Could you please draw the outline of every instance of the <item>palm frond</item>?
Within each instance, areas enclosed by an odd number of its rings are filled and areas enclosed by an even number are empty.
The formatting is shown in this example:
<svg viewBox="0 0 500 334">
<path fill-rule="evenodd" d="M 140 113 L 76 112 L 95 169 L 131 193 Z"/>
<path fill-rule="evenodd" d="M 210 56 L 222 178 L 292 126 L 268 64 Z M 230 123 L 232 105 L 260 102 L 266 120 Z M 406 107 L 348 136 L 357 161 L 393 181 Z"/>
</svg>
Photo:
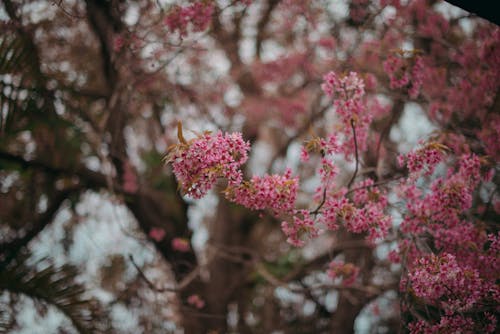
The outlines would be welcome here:
<svg viewBox="0 0 500 334">
<path fill-rule="evenodd" d="M 0 290 L 6 290 L 15 294 L 22 294 L 35 300 L 43 302 L 56 307 L 60 311 L 70 320 L 72 324 L 79 333 L 109 333 L 107 317 L 97 301 L 85 296 L 86 290 L 84 286 L 76 281 L 78 274 L 76 267 L 69 265 L 65 265 L 56 267 L 46 259 L 38 260 L 33 264 L 29 264 L 29 256 L 23 255 L 10 262 L 0 274 Z M 0 318 L 0 331 L 2 326 L 2 322 L 8 325 L 10 321 Z"/>
<path fill-rule="evenodd" d="M 0 133 L 4 134 L 8 125 L 16 125 L 20 119 L 19 115 L 28 110 L 35 111 L 42 111 L 45 100 L 43 94 L 45 87 L 39 82 L 41 77 L 40 69 L 35 66 L 36 60 L 35 51 L 32 44 L 14 28 L 9 26 L 3 26 L 4 31 L 0 37 Z"/>
</svg>

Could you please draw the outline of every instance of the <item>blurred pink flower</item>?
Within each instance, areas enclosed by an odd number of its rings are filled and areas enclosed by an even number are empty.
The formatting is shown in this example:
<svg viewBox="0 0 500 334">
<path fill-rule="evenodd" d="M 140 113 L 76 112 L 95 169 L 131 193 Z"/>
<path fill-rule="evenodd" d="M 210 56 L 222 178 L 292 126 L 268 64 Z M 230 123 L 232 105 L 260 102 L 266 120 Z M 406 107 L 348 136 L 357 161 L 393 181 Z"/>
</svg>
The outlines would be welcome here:
<svg viewBox="0 0 500 334">
<path fill-rule="evenodd" d="M 162 241 L 164 238 L 166 233 L 163 228 L 154 227 L 150 230 L 149 234 L 150 238 L 158 242 Z"/>
<path fill-rule="evenodd" d="M 187 239 L 183 238 L 174 238 L 171 243 L 174 250 L 181 252 L 188 252 L 190 249 L 189 241 Z"/>
</svg>

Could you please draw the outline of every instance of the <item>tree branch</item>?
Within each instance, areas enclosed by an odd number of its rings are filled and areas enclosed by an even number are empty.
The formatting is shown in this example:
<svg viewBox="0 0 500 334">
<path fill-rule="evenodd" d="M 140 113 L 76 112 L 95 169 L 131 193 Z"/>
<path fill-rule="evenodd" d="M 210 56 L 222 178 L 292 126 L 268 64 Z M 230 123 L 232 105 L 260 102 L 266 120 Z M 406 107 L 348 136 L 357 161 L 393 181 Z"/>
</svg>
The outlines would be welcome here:
<svg viewBox="0 0 500 334">
<path fill-rule="evenodd" d="M 351 119 L 350 122 L 351 127 L 353 132 L 353 136 L 355 152 L 355 170 L 347 186 L 347 187 L 349 190 L 356 177 L 358 172 L 359 164 L 359 156 L 357 139 L 356 135 L 355 124 L 353 119 Z"/>
<path fill-rule="evenodd" d="M 26 233 L 23 237 L 15 239 L 9 242 L 0 244 L 0 268 L 1 268 L 8 264 L 18 253 L 23 247 L 27 246 L 29 242 L 35 238 L 46 226 L 50 224 L 64 201 L 72 194 L 81 191 L 81 186 L 75 186 L 63 190 L 59 192 L 53 197 L 51 202 L 47 209 L 36 217 L 33 223 L 33 228 Z"/>
</svg>

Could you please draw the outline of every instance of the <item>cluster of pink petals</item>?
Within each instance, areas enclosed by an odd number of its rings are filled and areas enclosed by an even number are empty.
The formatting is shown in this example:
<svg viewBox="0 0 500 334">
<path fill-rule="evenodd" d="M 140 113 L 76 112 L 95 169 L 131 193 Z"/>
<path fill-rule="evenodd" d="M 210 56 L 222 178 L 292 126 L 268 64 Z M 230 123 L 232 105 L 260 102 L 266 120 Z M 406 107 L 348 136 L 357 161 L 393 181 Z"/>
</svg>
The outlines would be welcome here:
<svg viewBox="0 0 500 334">
<path fill-rule="evenodd" d="M 414 14 L 419 23 L 417 27 L 417 31 L 420 36 L 434 39 L 435 40 L 439 40 L 443 38 L 443 34 L 449 29 L 449 22 L 442 14 L 430 9 L 424 1 L 415 1 L 410 6 L 411 10 Z"/>
<path fill-rule="evenodd" d="M 436 167 L 444 158 L 447 147 L 439 143 L 435 142 L 421 143 L 421 147 L 412 151 L 405 156 L 401 154 L 398 158 L 398 163 L 402 166 L 406 165 L 410 173 L 410 177 L 415 178 L 419 176 L 422 171 L 425 176 L 432 175 Z"/>
<path fill-rule="evenodd" d="M 358 151 L 362 151 L 366 149 L 366 142 L 368 134 L 368 128 L 373 118 L 372 114 L 367 112 L 363 98 L 365 94 L 365 87 L 364 82 L 356 72 L 350 72 L 347 76 L 339 77 L 335 72 L 331 71 L 323 77 L 324 83 L 320 86 L 327 96 L 334 98 L 334 105 L 336 113 L 339 117 L 342 123 L 343 127 L 340 133 L 344 136 L 344 142 L 340 147 L 342 152 L 347 156 L 355 152 L 354 137 L 351 127 L 354 126 L 356 130 L 357 144 Z"/>
<path fill-rule="evenodd" d="M 350 72 L 347 76 L 341 77 L 337 76 L 336 72 L 330 71 L 323 78 L 324 81 L 321 87 L 325 94 L 331 97 L 335 97 L 335 96 L 339 99 L 346 101 L 351 100 L 357 100 L 361 99 L 365 92 L 364 89 L 364 83 L 362 79 L 354 72 Z"/>
<path fill-rule="evenodd" d="M 319 220 L 328 230 L 336 230 L 341 223 L 348 231 L 355 233 L 362 233 L 367 232 L 367 239 L 372 242 L 378 239 L 386 236 L 392 223 L 391 217 L 385 213 L 388 202 L 386 196 L 377 189 L 372 187 L 373 181 L 369 179 L 360 183 L 360 184 L 354 192 L 353 202 L 345 196 L 346 189 L 333 196 L 327 197 L 322 208 Z"/>
<path fill-rule="evenodd" d="M 484 142 L 484 148 L 488 155 L 492 157 L 496 161 L 500 161 L 500 115 L 494 114 L 488 122 L 489 126 L 486 126 L 482 128 L 478 135 L 480 139 Z"/>
<path fill-rule="evenodd" d="M 425 193 L 415 186 L 417 177 L 411 177 L 405 181 L 404 195 L 407 205 L 407 213 L 401 225 L 401 231 L 411 236 L 413 242 L 400 243 L 400 254 L 404 254 L 408 271 L 409 288 L 402 283 L 401 289 L 417 296 L 420 304 L 436 307 L 445 313 L 439 320 L 426 319 L 410 323 L 410 333 L 477 333 L 490 333 L 496 330 L 496 318 L 488 313 L 493 309 L 489 306 L 500 303 L 500 287 L 496 283 L 500 266 L 500 236 L 491 233 L 481 225 L 475 223 L 470 211 L 473 207 L 474 195 L 481 181 L 491 179 L 491 175 L 482 175 L 480 158 L 473 154 L 463 154 L 456 162 L 455 166 L 450 167 L 445 175 L 436 178 Z M 442 160 L 442 148 L 430 146 L 430 151 L 438 149 L 429 155 L 429 148 L 407 158 L 414 163 L 408 168 L 417 175 L 429 175 L 436 164 Z M 397 260 L 394 253 L 392 259 Z M 431 170 L 426 169 L 430 164 Z"/>
<path fill-rule="evenodd" d="M 365 115 L 365 109 L 361 99 L 365 93 L 364 84 L 363 80 L 354 72 L 350 72 L 347 76 L 339 77 L 335 72 L 331 71 L 323 77 L 324 82 L 321 86 L 322 90 L 330 97 L 335 98 L 334 104 L 337 113 L 341 118 L 345 124 L 349 125 L 353 119 L 357 122 Z"/>
<path fill-rule="evenodd" d="M 309 65 L 307 53 L 303 52 L 282 56 L 275 60 L 266 63 L 256 62 L 252 67 L 252 74 L 254 75 L 258 82 L 266 83 L 273 82 L 284 82 L 292 77 L 297 72 L 297 68 L 303 68 Z"/>
<path fill-rule="evenodd" d="M 394 55 L 390 55 L 383 64 L 384 71 L 389 75 L 390 81 L 390 87 L 393 89 L 401 88 L 407 86 L 410 80 L 410 74 L 406 71 L 406 67 L 405 60 L 402 58 Z"/>
<path fill-rule="evenodd" d="M 210 1 L 199 1 L 185 7 L 175 6 L 166 17 L 164 21 L 169 30 L 173 32 L 178 31 L 181 37 L 186 36 L 188 32 L 188 25 L 191 24 L 192 32 L 200 32 L 205 30 L 210 23 L 214 10 L 214 4 Z"/>
<path fill-rule="evenodd" d="M 487 234 L 472 223 L 468 221 L 462 221 L 459 225 L 447 228 L 437 228 L 433 233 L 435 247 L 443 252 L 451 253 L 458 259 L 460 259 L 460 264 L 466 266 L 476 269 L 482 278 L 492 281 L 496 280 L 500 272 L 500 234 Z"/>
<path fill-rule="evenodd" d="M 314 237 L 318 235 L 318 230 L 316 226 L 313 218 L 307 210 L 297 210 L 294 215 L 292 222 L 284 221 L 281 224 L 281 228 L 283 232 L 287 237 L 287 242 L 292 245 L 296 247 L 300 247 L 304 246 L 306 239 Z"/>
<path fill-rule="evenodd" d="M 275 215 L 292 212 L 295 206 L 298 188 L 298 178 L 292 177 L 291 169 L 287 169 L 283 175 L 276 174 L 260 176 L 255 176 L 249 181 L 230 187 L 226 191 L 226 198 L 229 200 L 253 210 L 263 210 L 270 209 Z"/>
<path fill-rule="evenodd" d="M 301 147 L 300 157 L 302 162 L 307 162 L 309 159 L 309 153 L 320 153 L 323 157 L 337 153 L 341 152 L 341 146 L 339 142 L 338 136 L 335 134 L 329 134 L 326 138 L 316 137 L 304 143 L 304 146 Z"/>
<path fill-rule="evenodd" d="M 485 319 L 484 323 L 479 323 L 476 319 L 462 315 L 446 315 L 440 318 L 438 323 L 432 324 L 424 320 L 419 320 L 409 324 L 409 329 L 411 334 L 454 334 L 461 333 L 465 334 L 484 333 L 494 333 L 495 331 L 497 320 L 494 315 L 487 313 Z"/>
<path fill-rule="evenodd" d="M 177 145 L 169 152 L 168 159 L 172 164 L 174 173 L 177 178 L 184 193 L 194 198 L 198 199 L 204 196 L 212 187 L 216 183 L 218 178 L 224 178 L 228 180 L 229 184 L 240 184 L 242 181 L 242 173 L 239 167 L 246 162 L 248 158 L 248 152 L 250 145 L 242 139 L 241 133 L 224 134 L 219 132 L 214 135 L 207 133 L 187 143 L 181 143 Z"/>
<path fill-rule="evenodd" d="M 420 57 L 416 57 L 415 62 L 411 71 L 411 86 L 408 91 L 409 96 L 412 98 L 417 98 L 420 92 L 420 89 L 422 85 L 424 76 L 424 66 L 423 59 Z"/>
<path fill-rule="evenodd" d="M 403 187 L 407 200 L 407 205 L 408 213 L 403 221 L 402 228 L 402 232 L 416 234 L 424 231 L 429 228 L 429 224 L 433 223 L 432 231 L 436 231 L 439 226 L 443 228 L 450 228 L 455 226 L 461 222 L 461 218 L 472 205 L 473 193 L 480 180 L 480 163 L 479 158 L 475 155 L 465 155 L 460 158 L 458 171 L 454 172 L 451 168 L 446 177 L 438 178 L 431 183 L 430 190 L 427 194 L 423 195 L 415 186 L 410 184 Z M 414 181 L 408 179 L 410 183 Z"/>
<path fill-rule="evenodd" d="M 444 253 L 438 256 L 432 254 L 419 260 L 417 265 L 409 274 L 409 281 L 414 294 L 418 297 L 423 299 L 427 303 L 441 307 L 451 312 L 463 312 L 471 309 L 482 299 L 488 296 L 489 288 L 480 277 L 478 272 L 474 268 L 460 266 L 454 254 Z"/>
<path fill-rule="evenodd" d="M 342 278 L 342 284 L 345 286 L 351 286 L 356 280 L 359 274 L 360 270 L 358 267 L 351 263 L 346 263 L 343 261 L 337 261 L 335 260 L 330 262 L 328 271 L 327 272 L 328 276 L 333 279 Z"/>
<path fill-rule="evenodd" d="M 192 306 L 198 309 L 202 309 L 205 305 L 205 301 L 198 295 L 196 294 L 192 294 L 194 295 L 190 295 L 187 299 L 187 303 Z"/>
<path fill-rule="evenodd" d="M 421 86 L 422 86 L 424 75 L 424 66 L 423 59 L 418 56 L 411 58 L 404 58 L 400 56 L 390 55 L 383 64 L 384 71 L 389 75 L 390 81 L 390 87 L 393 89 L 408 87 L 408 93 L 411 98 L 415 98 L 419 95 Z"/>
</svg>

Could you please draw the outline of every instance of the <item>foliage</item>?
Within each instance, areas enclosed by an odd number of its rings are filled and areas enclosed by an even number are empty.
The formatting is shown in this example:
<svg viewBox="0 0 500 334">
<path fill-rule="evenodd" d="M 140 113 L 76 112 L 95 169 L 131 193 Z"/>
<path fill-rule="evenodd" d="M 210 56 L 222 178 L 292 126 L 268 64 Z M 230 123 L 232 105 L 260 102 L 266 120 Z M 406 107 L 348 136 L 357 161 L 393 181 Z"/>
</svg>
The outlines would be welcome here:
<svg viewBox="0 0 500 334">
<path fill-rule="evenodd" d="M 76 280 L 78 273 L 75 267 L 68 265 L 57 267 L 50 263 L 48 259 L 40 259 L 33 263 L 28 256 L 22 254 L 5 266 L 0 274 L 0 290 L 7 291 L 13 294 L 20 295 L 24 295 L 43 303 L 56 307 L 69 319 L 76 330 L 80 333 L 109 333 L 106 320 L 102 311 L 97 301 L 85 297 L 86 288 L 81 284 L 77 283 Z M 2 321 L 2 324 L 8 324 L 16 318 L 11 315 L 11 320 Z"/>
</svg>

